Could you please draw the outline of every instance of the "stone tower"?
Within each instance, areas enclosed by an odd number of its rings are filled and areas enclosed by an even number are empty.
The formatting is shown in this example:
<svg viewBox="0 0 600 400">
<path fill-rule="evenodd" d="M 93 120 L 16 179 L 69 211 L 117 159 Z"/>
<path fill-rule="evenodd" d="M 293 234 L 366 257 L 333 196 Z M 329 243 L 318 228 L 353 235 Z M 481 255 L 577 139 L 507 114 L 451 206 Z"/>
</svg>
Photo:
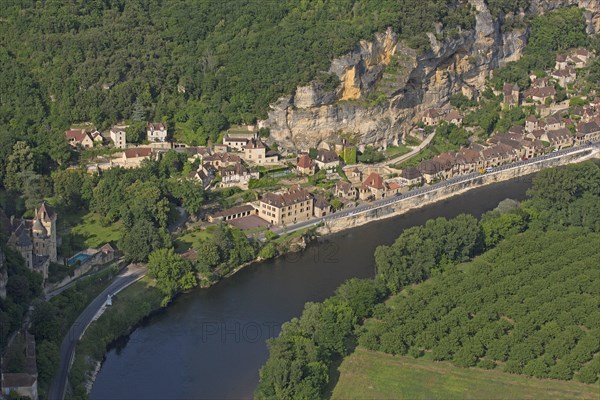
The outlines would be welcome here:
<svg viewBox="0 0 600 400">
<path fill-rule="evenodd" d="M 44 202 L 40 206 L 36 211 L 32 227 L 32 233 L 34 245 L 34 253 L 38 255 L 48 256 L 51 262 L 57 262 L 57 244 L 56 221 L 57 217 L 54 210 Z"/>
</svg>

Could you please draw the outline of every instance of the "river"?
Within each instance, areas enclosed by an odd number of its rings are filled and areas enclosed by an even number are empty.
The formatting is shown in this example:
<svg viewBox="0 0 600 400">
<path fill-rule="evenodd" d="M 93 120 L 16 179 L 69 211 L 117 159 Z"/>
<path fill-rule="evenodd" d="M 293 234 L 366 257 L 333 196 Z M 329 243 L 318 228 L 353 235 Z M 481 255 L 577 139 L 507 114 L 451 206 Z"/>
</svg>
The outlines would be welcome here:
<svg viewBox="0 0 600 400">
<path fill-rule="evenodd" d="M 208 289 L 198 289 L 179 297 L 167 309 L 152 316 L 126 338 L 118 342 L 108 353 L 91 391 L 91 399 L 200 399 L 251 398 L 258 381 L 258 371 L 268 357 L 265 340 L 278 334 L 282 323 L 300 314 L 306 301 L 320 301 L 331 295 L 342 282 L 351 277 L 372 277 L 374 273 L 373 252 L 378 245 L 391 243 L 404 229 L 425 223 L 429 219 L 442 216 L 450 218 L 462 213 L 469 213 L 477 217 L 496 206 L 498 202 L 506 198 L 522 200 L 531 184 L 531 176 L 482 187 L 400 216 L 370 224 L 337 234 L 310 244 L 304 252 L 249 266 L 233 276 Z"/>
</svg>

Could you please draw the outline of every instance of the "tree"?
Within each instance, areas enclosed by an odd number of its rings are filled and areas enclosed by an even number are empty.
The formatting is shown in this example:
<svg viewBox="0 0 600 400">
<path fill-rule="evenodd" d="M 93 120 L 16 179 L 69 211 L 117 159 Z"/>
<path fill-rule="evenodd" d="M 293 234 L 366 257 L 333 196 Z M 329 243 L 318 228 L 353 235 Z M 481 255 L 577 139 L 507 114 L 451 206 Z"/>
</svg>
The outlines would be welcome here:
<svg viewBox="0 0 600 400">
<path fill-rule="evenodd" d="M 378 151 L 372 146 L 366 146 L 364 151 L 357 158 L 358 162 L 366 163 L 370 164 L 375 163 L 382 161 L 385 157 L 383 153 L 379 151 Z"/>
<path fill-rule="evenodd" d="M 143 122 L 134 122 L 125 129 L 126 135 L 126 139 L 127 143 L 139 144 L 146 140 L 146 136 L 145 123 Z"/>
<path fill-rule="evenodd" d="M 187 212 L 191 215 L 196 215 L 200 210 L 205 200 L 204 190 L 202 184 L 194 180 L 180 180 L 178 179 L 170 181 L 170 191 L 172 196 L 176 198 Z"/>
<path fill-rule="evenodd" d="M 50 383 L 59 364 L 60 360 L 60 356 L 58 346 L 53 342 L 47 340 L 39 341 L 36 336 L 38 343 L 36 346 L 36 356 L 38 375 L 41 384 L 45 386 Z"/>
<path fill-rule="evenodd" d="M 154 226 L 151 222 L 145 219 L 139 219 L 135 221 L 130 229 L 126 229 L 125 233 L 119 244 L 119 247 L 124 251 L 127 261 L 140 262 L 146 261 L 151 252 L 163 246 L 164 240 L 158 228 Z"/>
<path fill-rule="evenodd" d="M 91 194 L 82 194 L 82 191 L 90 189 L 86 182 L 91 180 L 83 169 L 68 169 L 66 170 L 58 170 L 52 173 L 52 178 L 54 185 L 54 192 L 63 202 L 67 206 L 81 206 L 85 204 L 84 197 L 91 198 Z"/>
<path fill-rule="evenodd" d="M 5 182 L 5 186 L 10 189 L 21 189 L 23 184 L 23 173 L 34 171 L 33 154 L 28 144 L 22 141 L 17 141 L 13 147 L 12 152 L 8 157 L 6 165 Z"/>
<path fill-rule="evenodd" d="M 188 290 L 196 286 L 196 278 L 191 263 L 174 252 L 172 248 L 163 248 L 153 251 L 148 258 L 148 275 L 156 280 L 156 286 L 165 296 L 163 303 L 168 303 L 174 295 L 183 290 Z"/>
<path fill-rule="evenodd" d="M 46 197 L 50 197 L 52 194 L 52 186 L 49 177 L 36 174 L 31 171 L 21 173 L 22 185 L 21 189 L 25 202 L 26 208 L 30 210 L 38 206 Z"/>
<path fill-rule="evenodd" d="M 219 264 L 221 260 L 218 247 L 212 242 L 207 240 L 202 240 L 197 248 L 198 256 L 199 259 L 210 268 L 213 268 Z"/>
</svg>

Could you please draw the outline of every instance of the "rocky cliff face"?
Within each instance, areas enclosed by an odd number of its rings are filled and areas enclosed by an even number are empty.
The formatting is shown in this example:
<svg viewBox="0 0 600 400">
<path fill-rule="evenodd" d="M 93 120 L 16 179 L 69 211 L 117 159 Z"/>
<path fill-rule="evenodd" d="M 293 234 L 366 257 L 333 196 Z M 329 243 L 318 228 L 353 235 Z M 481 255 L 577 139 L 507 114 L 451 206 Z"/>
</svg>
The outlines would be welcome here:
<svg viewBox="0 0 600 400">
<path fill-rule="evenodd" d="M 333 61 L 328 72 L 338 75 L 341 83 L 336 91 L 324 92 L 319 82 L 297 88 L 295 94 L 281 98 L 271 106 L 267 120 L 260 123 L 271 128 L 271 138 L 281 146 L 298 150 L 305 150 L 336 139 L 342 133 L 353 136 L 360 145 L 372 144 L 382 147 L 399 142 L 416 120 L 420 112 L 429 108 L 444 106 L 453 93 L 462 92 L 469 96 L 478 94 L 492 70 L 521 57 L 527 38 L 528 30 L 518 30 L 505 33 L 501 31 L 500 22 L 492 16 L 483 0 L 469 0 L 476 10 L 476 26 L 474 30 L 462 32 L 452 38 L 439 41 L 430 33 L 431 51 L 421 55 L 399 42 L 396 34 L 391 30 L 377 35 L 373 41 L 361 41 L 352 52 Z M 570 5 L 577 5 L 586 9 L 589 33 L 600 32 L 600 0 L 532 0 L 529 12 L 541 14 L 555 8 Z"/>
</svg>

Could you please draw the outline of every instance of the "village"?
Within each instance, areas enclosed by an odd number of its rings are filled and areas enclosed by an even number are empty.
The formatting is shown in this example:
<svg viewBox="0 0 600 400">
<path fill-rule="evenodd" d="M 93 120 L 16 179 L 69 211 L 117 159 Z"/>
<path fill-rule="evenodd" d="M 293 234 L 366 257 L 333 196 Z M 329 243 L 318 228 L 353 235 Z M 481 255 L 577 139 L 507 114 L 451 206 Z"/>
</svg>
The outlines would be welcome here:
<svg viewBox="0 0 600 400">
<path fill-rule="evenodd" d="M 558 55 L 553 69 L 538 77 L 534 74 L 530 75 L 531 87 L 523 91 L 516 84 L 506 83 L 494 94 L 500 98 L 503 112 L 518 107 L 529 111 L 523 123 L 513 125 L 504 133 L 496 132 L 488 137 L 471 136 L 469 146 L 441 153 L 417 163 L 357 163 L 356 152 L 366 152 L 365 146 L 356 146 L 343 139 L 330 143 L 321 142 L 318 147 L 298 152 L 278 151 L 276 144 L 268 145 L 268 138 L 261 134 L 255 125 L 233 127 L 223 134 L 221 142 L 204 146 L 191 146 L 171 141 L 166 124 L 151 122 L 146 125 L 146 144 L 142 146 L 128 146 L 126 138 L 127 124 L 114 125 L 108 132 L 99 132 L 92 128 L 74 128 L 64 132 L 73 149 L 81 150 L 106 145 L 117 151 L 109 155 L 96 157 L 85 166 L 92 173 L 116 167 L 129 168 L 140 167 L 145 159 L 159 159 L 167 150 L 183 154 L 194 168 L 183 178 L 198 181 L 205 190 L 219 190 L 225 188 L 254 189 L 257 197 L 251 202 L 239 202 L 232 207 L 221 210 L 210 204 L 201 211 L 201 227 L 222 221 L 246 231 L 277 229 L 372 201 L 406 192 L 412 188 L 475 172 L 484 173 L 497 166 L 538 156 L 549 152 L 600 140 L 600 97 L 588 98 L 581 96 L 574 90 L 567 90 L 563 99 L 557 99 L 558 90 L 572 87 L 577 80 L 577 70 L 586 66 L 593 56 L 586 49 L 575 49 L 567 53 Z M 463 111 L 448 105 L 441 108 L 423 110 L 417 117 L 410 138 L 418 145 L 429 132 L 437 133 L 439 127 L 464 128 Z M 467 127 L 468 132 L 474 131 L 473 127 Z"/>
</svg>

